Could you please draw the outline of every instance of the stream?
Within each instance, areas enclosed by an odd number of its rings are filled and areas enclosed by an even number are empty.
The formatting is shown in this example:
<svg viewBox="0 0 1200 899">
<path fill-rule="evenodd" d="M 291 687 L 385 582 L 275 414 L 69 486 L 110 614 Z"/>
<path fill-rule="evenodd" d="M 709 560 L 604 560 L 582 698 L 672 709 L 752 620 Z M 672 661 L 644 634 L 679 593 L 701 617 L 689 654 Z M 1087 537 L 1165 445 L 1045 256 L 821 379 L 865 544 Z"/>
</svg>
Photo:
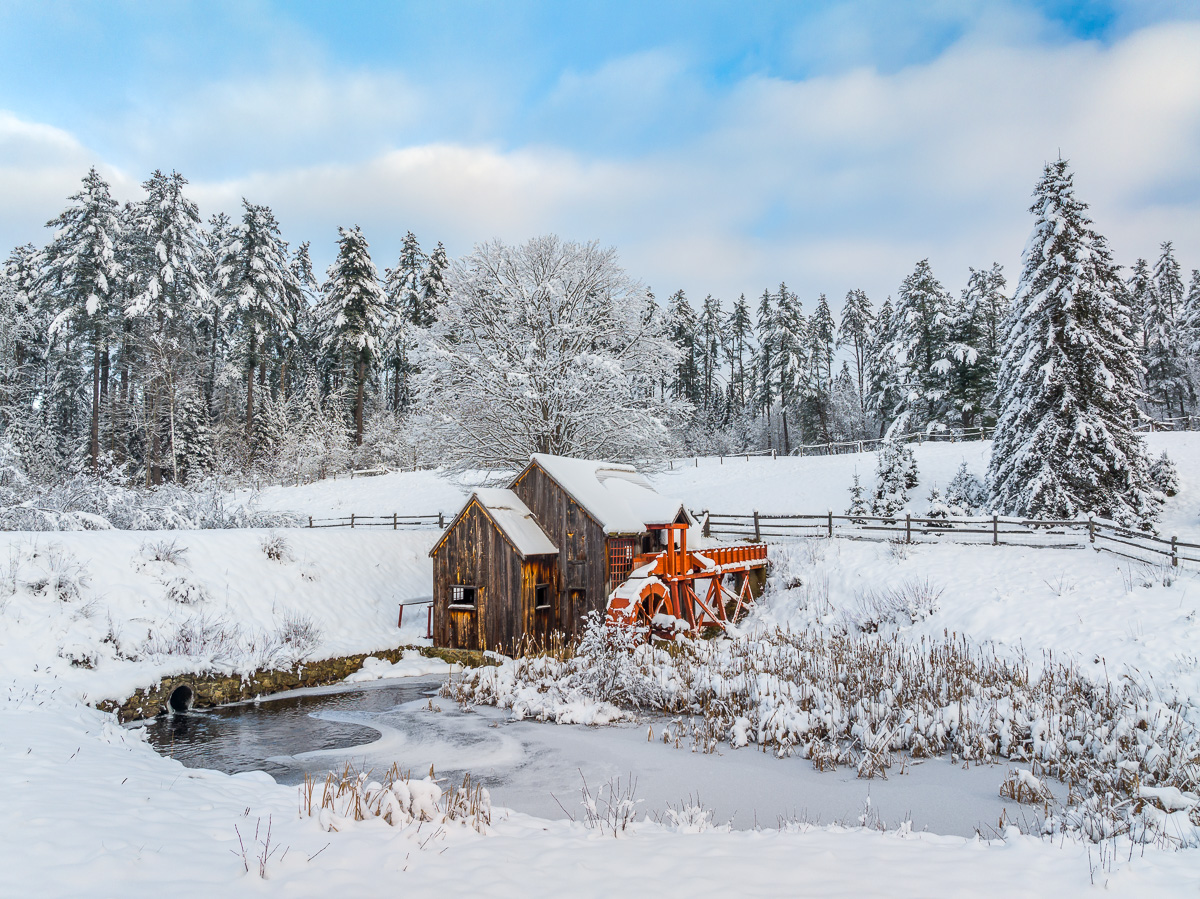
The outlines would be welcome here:
<svg viewBox="0 0 1200 899">
<path fill-rule="evenodd" d="M 597 797 L 613 784 L 623 794 L 631 785 L 640 808 L 653 817 L 669 807 L 698 804 L 713 810 L 713 821 L 738 828 L 774 827 L 788 820 L 856 825 L 866 810 L 890 829 L 911 818 L 913 829 L 960 835 L 993 835 L 1005 806 L 1010 821 L 1033 820 L 1035 812 L 1000 798 L 997 791 L 1007 769 L 1002 765 L 964 766 L 941 759 L 917 761 L 900 757 L 886 779 L 861 780 L 852 767 L 819 773 L 803 758 L 780 758 L 752 747 L 735 750 L 724 744 L 712 755 L 691 750 L 690 741 L 665 746 L 660 737 L 667 719 L 649 717 L 637 725 L 590 727 L 511 719 L 508 711 L 487 707 L 462 708 L 435 695 L 443 677 L 417 677 L 294 691 L 260 701 L 162 716 L 145 724 L 148 739 L 157 751 L 188 765 L 227 772 L 264 771 L 283 784 L 300 784 L 307 774 L 320 778 L 347 765 L 383 771 L 394 763 L 417 778 L 426 775 L 432 765 L 439 780 L 456 781 L 467 771 L 490 791 L 493 804 L 544 818 L 581 817 L 582 789 Z"/>
</svg>

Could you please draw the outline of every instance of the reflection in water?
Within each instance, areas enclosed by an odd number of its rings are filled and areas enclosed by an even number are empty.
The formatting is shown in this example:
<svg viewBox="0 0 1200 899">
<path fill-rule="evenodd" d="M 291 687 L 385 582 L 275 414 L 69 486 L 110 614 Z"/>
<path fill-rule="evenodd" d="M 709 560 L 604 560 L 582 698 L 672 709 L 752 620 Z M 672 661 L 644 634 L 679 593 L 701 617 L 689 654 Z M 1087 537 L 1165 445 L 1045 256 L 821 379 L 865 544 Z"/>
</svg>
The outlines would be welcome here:
<svg viewBox="0 0 1200 899">
<path fill-rule="evenodd" d="M 146 725 L 148 740 L 157 751 L 192 767 L 214 768 L 229 773 L 264 770 L 281 783 L 299 783 L 306 772 L 326 772 L 331 763 L 318 757 L 308 761 L 290 757 L 315 751 L 345 749 L 379 740 L 379 729 L 347 720 L 352 717 L 365 719 L 395 710 L 400 705 L 436 694 L 441 678 L 415 678 L 367 685 L 360 689 L 288 696 L 259 703 L 249 703 L 163 715 Z M 387 717 L 394 720 L 403 713 L 395 712 Z"/>
</svg>

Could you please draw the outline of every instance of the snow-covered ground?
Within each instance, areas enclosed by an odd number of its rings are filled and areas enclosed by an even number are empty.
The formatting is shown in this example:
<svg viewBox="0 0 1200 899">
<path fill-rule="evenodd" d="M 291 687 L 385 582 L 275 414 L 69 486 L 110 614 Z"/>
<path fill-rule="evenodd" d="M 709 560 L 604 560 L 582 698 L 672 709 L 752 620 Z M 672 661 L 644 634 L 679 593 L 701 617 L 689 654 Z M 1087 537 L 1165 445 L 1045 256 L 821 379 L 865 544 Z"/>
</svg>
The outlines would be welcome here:
<svg viewBox="0 0 1200 899">
<path fill-rule="evenodd" d="M 423 634 L 423 615 L 407 617 L 405 632 L 395 628 L 398 602 L 429 594 L 431 532 L 290 529 L 278 531 L 8 533 L 0 534 L 0 830 L 0 895 L 252 894 L 275 889 L 290 895 L 448 889 L 523 895 L 644 893 L 648 885 L 667 883 L 673 893 L 775 895 L 803 890 L 823 895 L 984 895 L 1021 891 L 1081 895 L 1102 884 L 1125 895 L 1195 895 L 1200 883 L 1197 852 L 1125 846 L 1117 859 L 1110 844 L 1051 842 L 1010 832 L 1004 841 L 823 826 L 730 833 L 642 822 L 618 840 L 573 823 L 498 811 L 486 836 L 456 824 L 392 827 L 374 820 L 326 833 L 313 818 L 299 817 L 296 793 L 260 774 L 234 777 L 182 767 L 83 702 L 120 697 L 169 673 L 204 664 L 244 670 L 266 652 L 287 653 L 299 624 L 304 648 L 318 657 L 394 646 Z M 839 540 L 802 542 L 774 549 L 776 590 L 758 611 L 759 623 L 834 628 L 859 611 L 864 598 L 891 585 L 926 579 L 942 592 L 932 616 L 884 630 L 904 641 L 956 632 L 1004 657 L 1069 658 L 1095 677 L 1131 675 L 1164 698 L 1200 699 L 1200 583 L 1193 574 L 1159 571 L 1088 550 L 939 545 L 906 548 Z M 853 472 L 870 484 L 875 460 L 871 454 L 801 459 L 708 459 L 653 474 L 658 490 L 714 512 L 844 510 Z M 455 513 L 469 488 L 464 483 L 419 471 L 263 491 L 260 505 L 314 516 Z M 1166 449 L 1178 466 L 1182 490 L 1167 506 L 1162 532 L 1200 535 L 1200 434 L 1162 434 L 1147 439 L 1154 454 Z M 945 485 L 961 462 L 981 475 L 988 446 L 969 442 L 916 447 L 921 484 L 913 493 L 913 511 L 922 511 L 930 485 Z M 269 820 L 273 853 L 264 865 L 270 884 L 260 883 L 258 857 Z M 268 544 L 282 535 L 284 560 L 268 558 Z M 696 784 L 701 796 L 738 781 Z M 743 752 L 714 759 L 735 771 Z"/>
</svg>

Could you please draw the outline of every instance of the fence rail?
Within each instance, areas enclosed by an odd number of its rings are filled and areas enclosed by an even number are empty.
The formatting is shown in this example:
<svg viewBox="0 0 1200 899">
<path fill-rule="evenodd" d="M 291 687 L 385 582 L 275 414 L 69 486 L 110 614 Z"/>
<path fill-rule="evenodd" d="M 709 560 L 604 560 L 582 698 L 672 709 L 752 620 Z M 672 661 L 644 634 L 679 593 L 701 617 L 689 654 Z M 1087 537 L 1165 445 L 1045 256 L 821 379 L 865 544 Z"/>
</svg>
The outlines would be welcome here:
<svg viewBox="0 0 1200 899">
<path fill-rule="evenodd" d="M 700 522 L 705 536 L 752 540 L 758 542 L 801 537 L 847 537 L 859 539 L 912 543 L 941 541 L 1033 546 L 1088 546 L 1140 561 L 1200 565 L 1200 543 L 1184 541 L 1175 536 L 1165 538 L 1131 530 L 1104 519 L 1040 520 L 994 516 L 983 518 L 940 518 L 918 517 L 908 514 L 889 517 L 824 514 L 724 514 L 704 510 L 693 514 Z"/>
<path fill-rule="evenodd" d="M 396 514 L 380 516 L 368 516 L 352 514 L 348 516 L 332 518 L 320 518 L 308 517 L 307 528 L 347 528 L 382 527 L 394 529 L 445 529 L 445 515 L 440 512 L 435 514 L 425 515 L 402 515 Z"/>
</svg>

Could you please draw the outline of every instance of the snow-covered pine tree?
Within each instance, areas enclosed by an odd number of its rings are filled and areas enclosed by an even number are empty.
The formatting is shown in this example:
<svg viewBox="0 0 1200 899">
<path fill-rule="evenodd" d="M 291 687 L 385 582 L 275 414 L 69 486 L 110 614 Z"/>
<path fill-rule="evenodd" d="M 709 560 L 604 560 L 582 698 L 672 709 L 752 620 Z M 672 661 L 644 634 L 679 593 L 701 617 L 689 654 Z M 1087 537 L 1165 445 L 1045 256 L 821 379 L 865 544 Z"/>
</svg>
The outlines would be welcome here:
<svg viewBox="0 0 1200 899">
<path fill-rule="evenodd" d="M 679 352 L 670 386 L 672 398 L 684 400 L 693 405 L 699 405 L 701 392 L 698 358 L 698 346 L 699 340 L 697 315 L 682 289 L 669 296 L 666 317 L 667 334 Z"/>
<path fill-rule="evenodd" d="M 889 296 L 881 307 L 875 325 L 875 332 L 868 352 L 867 395 L 865 399 L 867 409 L 879 420 L 881 432 L 885 430 L 895 418 L 902 391 L 895 360 L 890 351 L 893 335 L 892 303 Z"/>
<path fill-rule="evenodd" d="M 830 442 L 833 438 L 831 426 L 833 380 L 832 375 L 832 364 L 836 327 L 825 295 L 820 293 L 814 313 L 808 320 L 806 339 L 797 388 L 797 398 L 804 437 L 813 441 Z"/>
<path fill-rule="evenodd" d="M 871 515 L 871 508 L 866 499 L 865 490 L 861 484 L 860 477 L 856 469 L 850 489 L 851 502 L 845 513 L 855 524 L 865 524 L 865 519 Z"/>
<path fill-rule="evenodd" d="M 1179 488 L 1179 480 L 1177 468 L 1165 451 L 1150 466 L 1149 474 L 1151 482 L 1157 490 L 1166 497 L 1172 497 L 1178 494 Z"/>
<path fill-rule="evenodd" d="M 909 498 L 908 490 L 916 485 L 916 469 L 912 451 L 907 445 L 891 440 L 884 440 L 877 453 L 876 480 L 872 502 L 872 511 L 875 516 L 892 519 L 907 506 Z"/>
<path fill-rule="evenodd" d="M 958 413 L 960 422 L 966 427 L 993 424 L 995 419 L 995 382 L 999 359 L 1000 337 L 1008 303 L 1004 290 L 1006 283 L 1001 266 L 997 263 L 989 270 L 972 270 L 960 301 L 953 309 L 949 329 L 951 369 L 948 375 L 950 402 Z"/>
<path fill-rule="evenodd" d="M 865 423 L 867 376 L 870 349 L 875 323 L 871 302 L 864 291 L 860 289 L 855 289 L 848 292 L 845 299 L 837 339 L 837 346 L 850 349 L 852 357 L 858 392 L 862 402 L 861 412 Z"/>
<path fill-rule="evenodd" d="M 927 499 L 928 505 L 925 516 L 929 524 L 934 527 L 948 527 L 948 519 L 954 516 L 952 510 L 935 483 L 931 488 Z"/>
<path fill-rule="evenodd" d="M 380 342 L 391 313 L 390 305 L 370 256 L 368 244 L 359 227 L 339 228 L 339 250 L 336 260 L 329 268 L 324 289 L 321 317 L 331 324 L 325 343 L 325 350 L 349 368 L 354 386 L 355 446 L 362 444 L 365 389 L 370 371 L 379 357 Z"/>
<path fill-rule="evenodd" d="M 1150 339 L 1149 333 L 1150 309 L 1154 302 L 1153 297 L 1155 287 L 1153 274 L 1146 259 L 1138 258 L 1133 265 L 1130 276 L 1126 282 L 1126 289 L 1131 315 L 1131 320 L 1137 340 L 1137 345 L 1142 351 L 1144 364 L 1144 355 Z"/>
<path fill-rule="evenodd" d="M 968 469 L 967 464 L 963 461 L 948 485 L 945 500 L 954 517 L 968 517 L 976 515 L 986 504 L 986 490 L 982 481 Z"/>
<path fill-rule="evenodd" d="M 83 344 L 87 358 L 80 361 L 91 366 L 91 405 L 88 455 L 93 471 L 98 467 L 100 421 L 102 360 L 119 326 L 121 311 L 114 301 L 120 267 L 117 261 L 117 249 L 121 238 L 117 203 L 111 196 L 108 183 L 92 168 L 84 178 L 82 190 L 68 198 L 72 204 L 46 226 L 55 228 L 55 236 L 45 252 L 45 263 L 39 279 L 39 290 L 56 308 L 57 313 L 50 325 L 50 334 L 61 340 Z"/>
<path fill-rule="evenodd" d="M 437 319 L 441 305 L 445 303 L 446 295 L 445 275 L 449 267 L 447 254 L 442 242 L 440 240 L 429 257 L 421 277 L 421 317 L 417 324 L 423 328 L 429 328 Z"/>
<path fill-rule="evenodd" d="M 1151 301 L 1146 316 L 1146 329 L 1148 340 L 1144 353 L 1148 391 L 1162 407 L 1167 417 L 1175 412 L 1185 416 L 1187 405 L 1195 402 L 1196 392 L 1181 344 L 1181 318 L 1185 306 L 1184 287 L 1179 265 L 1174 256 L 1171 241 L 1161 244 L 1161 254 L 1154 270 L 1154 287 L 1150 294 Z"/>
<path fill-rule="evenodd" d="M 775 392 L 778 398 L 782 449 L 785 455 L 790 454 L 792 441 L 789 429 L 789 412 L 795 405 L 800 396 L 800 389 L 806 368 L 808 323 L 799 297 L 782 282 L 774 299 L 774 308 L 769 323 L 768 339 L 772 348 L 773 369 L 767 374 L 775 379 Z"/>
<path fill-rule="evenodd" d="M 895 363 L 898 383 L 898 403 L 888 432 L 898 433 L 944 427 L 949 419 L 948 374 L 951 368 L 949 334 L 951 306 L 950 296 L 932 273 L 928 259 L 923 259 L 902 283 L 892 315 L 891 331 L 892 337 L 888 351 Z"/>
<path fill-rule="evenodd" d="M 703 300 L 697 325 L 697 359 L 700 381 L 700 405 L 706 410 L 717 410 L 722 406 L 723 392 L 719 380 L 721 367 L 725 317 L 719 301 L 710 294 Z"/>
<path fill-rule="evenodd" d="M 244 213 L 240 224 L 230 230 L 227 243 L 222 249 L 218 277 L 230 304 L 223 315 L 235 317 L 237 325 L 237 338 L 246 378 L 246 431 L 248 441 L 253 433 L 255 372 L 265 385 L 266 366 L 272 352 L 279 347 L 281 338 L 296 339 L 293 303 L 297 289 L 288 266 L 287 247 L 280 234 L 278 224 L 270 208 L 243 200 Z"/>
<path fill-rule="evenodd" d="M 1136 434 L 1139 362 L 1130 333 L 1130 312 L 1104 237 L 1095 232 L 1084 203 L 1077 199 L 1067 161 L 1048 163 L 1034 194 L 1035 227 L 1023 253 L 1023 267 L 1010 318 L 1012 326 L 1003 350 L 998 380 L 1001 407 L 987 477 L 991 506 L 1000 512 L 1028 517 L 1062 519 L 1092 513 L 1132 527 L 1151 528 L 1159 507 L 1150 479 L 1144 446 Z"/>
<path fill-rule="evenodd" d="M 753 326 L 749 307 L 743 292 L 735 303 L 726 324 L 727 330 L 724 351 L 726 363 L 730 366 L 729 403 L 739 413 L 744 411 L 752 399 L 749 389 L 748 369 L 753 367 L 753 351 L 751 343 Z"/>
</svg>

